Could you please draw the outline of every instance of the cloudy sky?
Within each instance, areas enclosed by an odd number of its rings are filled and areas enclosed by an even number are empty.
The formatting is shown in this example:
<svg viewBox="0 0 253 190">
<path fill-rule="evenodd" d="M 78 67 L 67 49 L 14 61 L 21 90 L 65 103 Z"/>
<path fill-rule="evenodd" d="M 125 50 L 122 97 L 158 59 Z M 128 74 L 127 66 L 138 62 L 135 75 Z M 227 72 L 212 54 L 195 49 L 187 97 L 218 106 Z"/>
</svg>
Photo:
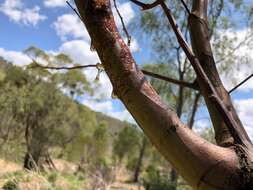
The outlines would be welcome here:
<svg viewBox="0 0 253 190">
<path fill-rule="evenodd" d="M 30 60 L 27 56 L 22 53 L 23 50 L 32 45 L 50 52 L 63 52 L 70 56 L 76 63 L 85 64 L 97 64 L 99 60 L 95 52 L 90 52 L 90 40 L 87 32 L 85 28 L 78 18 L 66 4 L 65 0 L 35 0 L 31 1 L 25 0 L 0 0 L 0 56 L 20 66 L 28 64 Z M 95 110 L 99 111 L 120 119 L 134 122 L 129 113 L 125 110 L 123 105 L 117 100 L 111 98 L 112 88 L 106 75 L 102 74 L 100 78 L 100 87 L 96 90 L 95 97 L 84 97 L 80 98 L 81 102 Z M 231 95 L 241 118 L 247 129 L 253 138 L 253 78 Z M 127 26 L 137 15 L 136 10 L 129 2 L 119 1 L 118 6 Z M 131 46 L 131 51 L 139 64 L 144 63 L 143 57 L 147 57 L 145 49 L 134 37 Z M 236 73 L 239 81 L 246 77 L 252 69 L 247 66 Z M 96 70 L 92 69 L 83 71 L 91 82 L 96 78 Z M 198 114 L 197 121 L 198 126 L 203 126 L 207 125 L 206 117 L 202 114 Z M 231 89 L 232 85 L 225 76 L 223 79 L 227 87 Z M 249 54 L 253 54 L 252 50 L 242 48 L 239 52 L 246 52 Z M 118 16 L 115 14 L 117 25 L 122 29 Z"/>
</svg>

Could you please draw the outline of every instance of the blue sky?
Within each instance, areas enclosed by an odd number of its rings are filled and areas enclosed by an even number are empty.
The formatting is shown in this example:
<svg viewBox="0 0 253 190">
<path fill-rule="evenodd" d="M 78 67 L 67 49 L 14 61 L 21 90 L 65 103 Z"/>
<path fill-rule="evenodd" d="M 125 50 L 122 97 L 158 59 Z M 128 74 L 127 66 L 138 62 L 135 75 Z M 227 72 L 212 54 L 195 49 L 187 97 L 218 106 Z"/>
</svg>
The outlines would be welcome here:
<svg viewBox="0 0 253 190">
<path fill-rule="evenodd" d="M 90 41 L 87 33 L 83 25 L 78 18 L 66 4 L 64 0 L 35 0 L 31 1 L 25 0 L 0 0 L 0 56 L 21 66 L 28 64 L 30 60 L 27 56 L 22 53 L 24 49 L 32 45 L 40 48 L 49 52 L 62 52 L 68 54 L 76 62 L 82 64 L 96 64 L 99 60 L 96 54 L 90 51 Z M 106 75 L 102 74 L 100 81 L 100 87 L 96 90 L 95 97 L 85 96 L 78 99 L 83 103 L 89 106 L 97 111 L 101 111 L 107 114 L 124 120 L 133 121 L 129 113 L 124 108 L 122 104 L 117 100 L 112 100 L 111 97 L 112 88 Z M 253 78 L 248 83 L 232 94 L 233 99 L 243 122 L 253 137 Z M 150 57 L 145 48 L 137 39 L 133 38 L 131 49 L 135 58 L 139 64 L 145 63 Z M 129 2 L 123 3 L 121 0 L 118 5 L 127 26 L 137 15 L 136 10 Z M 240 71 L 234 71 L 239 81 L 246 77 L 253 70 L 251 66 L 247 65 L 242 67 Z M 208 126 L 208 112 L 199 111 L 197 118 L 197 126 Z M 95 79 L 97 70 L 89 69 L 84 71 L 87 77 L 91 82 Z M 242 47 L 240 51 L 248 54 L 244 56 L 251 56 L 249 60 L 253 60 L 253 51 L 246 47 Z M 229 89 L 234 84 L 231 84 L 228 78 L 223 77 L 224 82 Z M 119 19 L 116 16 L 116 23 L 121 28 Z M 242 32 L 235 35 L 241 36 Z M 204 108 L 199 109 L 203 110 Z"/>
<path fill-rule="evenodd" d="M 37 0 L 33 1 L 11 0 L 0 0 L 0 5 L 1 9 L 0 14 L 0 33 L 2 34 L 0 37 L 0 56 L 21 66 L 28 64 L 30 60 L 26 55 L 22 54 L 22 51 L 32 45 L 50 52 L 63 52 L 71 56 L 74 61 L 81 64 L 95 64 L 99 61 L 95 53 L 90 51 L 90 41 L 84 26 L 73 12 L 67 5 L 65 0 L 47 0 L 41 1 Z M 112 88 L 105 74 L 100 77 L 100 88 L 96 90 L 95 97 L 81 97 L 78 99 L 85 104 L 98 111 L 101 111 L 110 115 L 118 117 L 123 120 L 132 120 L 122 104 L 117 100 L 112 100 L 111 97 Z M 127 24 L 133 19 L 134 13 L 130 3 L 121 4 L 119 6 Z M 89 69 L 84 71 L 87 77 L 91 82 L 95 79 L 97 70 Z M 140 50 L 136 41 L 134 40 L 131 48 L 137 58 L 140 53 Z M 115 22 L 120 25 L 119 19 Z"/>
</svg>

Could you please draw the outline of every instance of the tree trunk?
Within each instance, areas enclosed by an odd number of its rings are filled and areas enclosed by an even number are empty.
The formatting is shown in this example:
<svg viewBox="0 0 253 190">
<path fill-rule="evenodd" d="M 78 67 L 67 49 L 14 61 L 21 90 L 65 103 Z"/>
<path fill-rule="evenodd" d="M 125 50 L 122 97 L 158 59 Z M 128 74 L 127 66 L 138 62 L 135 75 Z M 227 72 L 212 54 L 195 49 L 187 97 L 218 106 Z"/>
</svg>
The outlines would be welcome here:
<svg viewBox="0 0 253 190">
<path fill-rule="evenodd" d="M 201 95 L 198 91 L 195 95 L 194 101 L 191 114 L 190 117 L 189 124 L 188 124 L 190 129 L 192 129 L 195 121 L 195 116 L 197 112 L 199 102 Z"/>
<path fill-rule="evenodd" d="M 26 128 L 25 136 L 26 140 L 27 152 L 24 159 L 24 168 L 28 169 L 29 170 L 36 170 L 43 169 L 43 164 L 46 163 L 47 163 L 47 161 L 51 162 L 51 160 L 46 160 L 48 159 L 46 158 L 51 159 L 49 155 L 48 148 L 44 142 L 40 140 L 40 134 L 35 127 L 34 129 L 33 127 L 33 131 L 30 131 L 29 127 Z M 49 164 L 52 165 L 48 167 L 54 167 L 54 164 L 52 163 Z"/>
<path fill-rule="evenodd" d="M 41 170 L 45 169 L 44 167 L 46 163 L 48 167 L 51 170 L 55 170 L 57 169 L 55 165 L 48 152 L 48 150 L 45 150 L 45 154 L 44 152 L 42 155 L 41 150 L 40 150 L 35 153 L 36 152 L 27 152 L 24 159 L 24 163 L 23 167 L 28 170 L 33 170 L 38 171 L 36 170 Z"/>
<path fill-rule="evenodd" d="M 226 190 L 253 189 L 252 167 L 251 164 L 253 160 L 253 153 L 251 144 L 246 136 L 241 140 L 242 144 L 236 144 L 230 147 L 223 147 L 211 144 L 192 132 L 188 127 L 184 125 L 173 111 L 165 105 L 152 87 L 147 81 L 133 59 L 129 49 L 121 37 L 116 27 L 111 9 L 110 0 L 75 0 L 78 9 L 91 37 L 93 46 L 96 50 L 113 86 L 114 92 L 124 104 L 139 125 L 152 142 L 162 154 L 177 170 L 194 189 L 207 190 L 222 189 Z M 210 93 L 213 93 L 209 83 L 204 77 L 205 84 L 199 80 L 203 94 L 206 84 Z M 217 115 L 227 116 L 223 109 L 216 109 L 211 111 Z M 203 71 L 199 67 L 195 67 L 196 72 Z M 158 1 L 164 7 L 164 1 Z M 201 73 L 198 78 L 206 76 Z M 211 70 L 204 70 L 207 72 L 214 72 Z M 201 3 L 205 0 L 199 0 Z M 229 124 L 230 120 L 225 122 Z M 198 61 L 195 57 L 194 61 Z M 239 137 L 243 137 L 240 133 Z M 239 130 L 233 132 L 237 133 Z"/>
<path fill-rule="evenodd" d="M 177 103 L 176 112 L 178 117 L 181 118 L 183 109 L 184 99 L 184 88 L 183 86 L 179 86 L 178 92 L 178 96 Z M 177 169 L 172 168 L 171 173 L 170 171 L 171 181 L 172 183 L 175 188 L 177 187 L 178 175 L 177 171 L 175 170 Z M 184 80 L 184 73 L 185 72 L 181 71 L 181 64 L 179 64 L 178 75 L 179 73 L 179 80 L 182 81 Z M 180 62 L 179 58 L 178 60 L 178 62 Z M 177 56 L 179 57 L 179 55 Z"/>
<path fill-rule="evenodd" d="M 142 145 L 141 146 L 139 155 L 137 163 L 135 169 L 134 173 L 134 177 L 133 182 L 138 183 L 139 181 L 139 177 L 141 170 L 143 160 L 146 147 L 147 143 L 147 141 L 146 137 L 143 137 Z"/>
</svg>

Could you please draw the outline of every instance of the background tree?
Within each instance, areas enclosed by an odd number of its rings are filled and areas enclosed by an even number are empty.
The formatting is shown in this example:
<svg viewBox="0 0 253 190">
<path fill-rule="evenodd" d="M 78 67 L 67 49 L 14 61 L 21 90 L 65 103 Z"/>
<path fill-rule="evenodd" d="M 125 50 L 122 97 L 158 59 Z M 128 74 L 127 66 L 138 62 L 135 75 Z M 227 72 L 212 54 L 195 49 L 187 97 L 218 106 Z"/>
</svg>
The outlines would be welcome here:
<svg viewBox="0 0 253 190">
<path fill-rule="evenodd" d="M 108 127 L 106 123 L 100 123 L 96 128 L 93 135 L 92 140 L 94 150 L 92 151 L 91 155 L 94 155 L 95 159 L 93 159 L 93 163 L 94 161 L 96 165 L 104 164 L 102 163 L 106 162 L 106 158 L 109 152 L 109 138 Z"/>
<path fill-rule="evenodd" d="M 148 145 L 148 143 L 149 143 L 147 138 L 143 135 L 142 134 L 142 138 L 139 146 L 139 151 L 136 162 L 134 171 L 134 175 L 133 182 L 138 183 L 139 181 L 139 179 L 143 165 L 144 158 L 145 156 L 146 149 Z"/>
<path fill-rule="evenodd" d="M 136 155 L 136 154 L 140 139 L 140 135 L 137 129 L 136 129 L 131 126 L 128 126 L 127 124 L 127 126 L 123 128 L 115 139 L 113 143 L 113 152 L 116 157 L 116 159 L 118 159 L 119 164 L 122 164 L 123 159 L 126 157 L 129 159 Z"/>
<path fill-rule="evenodd" d="M 65 96 L 61 90 L 66 89 L 72 91 L 71 96 L 75 93 L 91 92 L 91 89 L 83 74 L 77 74 L 82 72 L 80 71 L 70 74 L 70 72 L 64 73 L 51 73 L 41 68 L 29 69 L 38 63 L 34 62 L 25 70 L 21 68 L 13 66 L 10 64 L 1 64 L 1 92 L 1 115 L 9 121 L 1 120 L 1 127 L 3 143 L 21 136 L 23 133 L 26 141 L 27 151 L 24 162 L 24 167 L 28 169 L 33 169 L 37 167 L 41 168 L 45 162 L 52 163 L 49 154 L 49 147 L 63 145 L 72 141 L 81 127 L 79 111 L 78 105 L 69 98 Z M 53 59 L 58 62 L 65 60 L 69 61 L 70 60 L 67 56 L 61 55 L 51 56 L 51 57 L 38 48 L 31 47 L 26 51 L 33 52 L 38 56 L 47 58 L 48 60 Z M 74 82 L 76 86 L 73 86 Z"/>
</svg>

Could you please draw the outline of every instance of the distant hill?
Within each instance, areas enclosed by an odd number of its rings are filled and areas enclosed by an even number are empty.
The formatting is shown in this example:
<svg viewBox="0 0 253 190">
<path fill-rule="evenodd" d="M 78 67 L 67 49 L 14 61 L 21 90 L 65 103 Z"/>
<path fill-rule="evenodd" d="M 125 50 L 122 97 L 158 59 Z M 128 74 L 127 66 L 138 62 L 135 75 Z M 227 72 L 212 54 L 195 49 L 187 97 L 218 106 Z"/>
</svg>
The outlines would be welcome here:
<svg viewBox="0 0 253 190">
<path fill-rule="evenodd" d="M 96 118 L 98 122 L 105 121 L 108 125 L 110 129 L 109 130 L 112 135 L 116 135 L 121 129 L 127 126 L 132 126 L 136 127 L 136 126 L 126 121 L 122 121 L 118 119 L 108 116 L 100 112 L 96 112 Z"/>
</svg>

